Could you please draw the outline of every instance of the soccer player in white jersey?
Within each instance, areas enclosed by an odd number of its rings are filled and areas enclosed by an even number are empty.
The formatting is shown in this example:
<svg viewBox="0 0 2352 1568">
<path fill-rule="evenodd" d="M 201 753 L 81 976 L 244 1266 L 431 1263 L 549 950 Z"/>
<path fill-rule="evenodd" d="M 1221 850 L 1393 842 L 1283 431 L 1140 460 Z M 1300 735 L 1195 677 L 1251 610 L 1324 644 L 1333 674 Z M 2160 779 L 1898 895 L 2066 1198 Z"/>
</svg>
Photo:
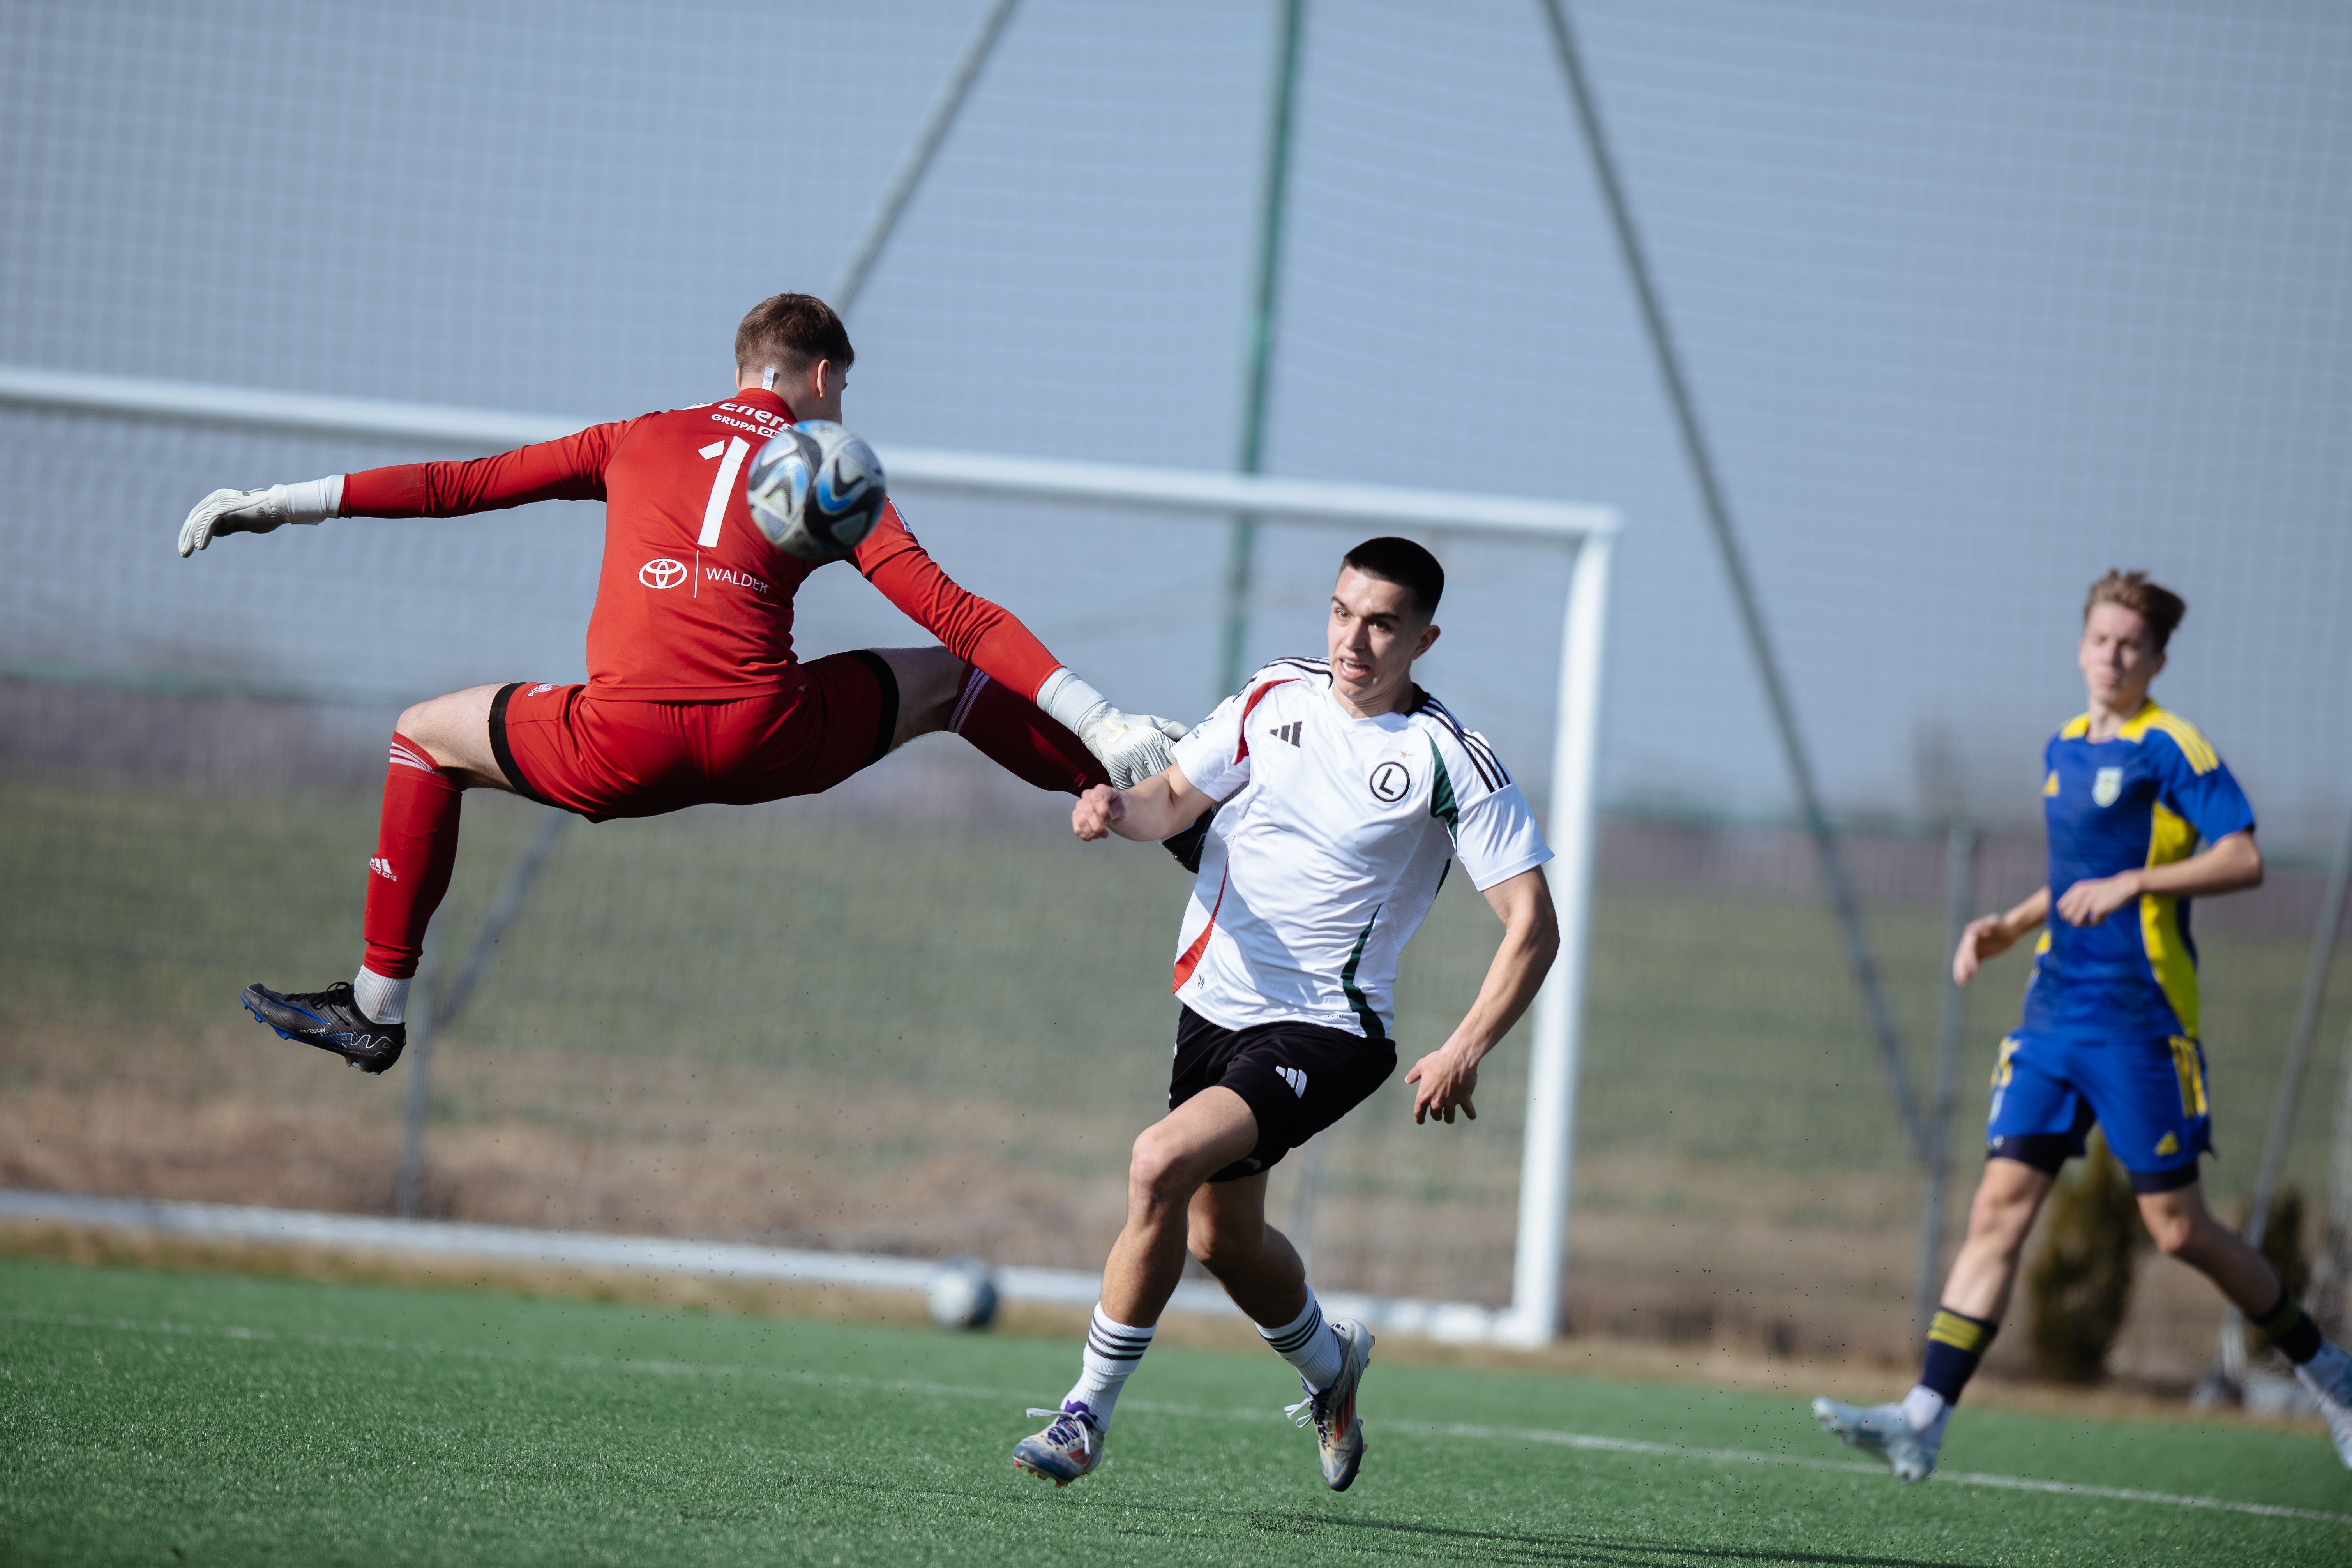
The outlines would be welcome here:
<svg viewBox="0 0 2352 1568">
<path fill-rule="evenodd" d="M 1326 661 L 1286 658 L 1265 666 L 1175 748 L 1173 766 L 1129 789 L 1090 788 L 1073 810 L 1076 836 L 1160 841 L 1214 810 L 1179 939 L 1172 989 L 1181 1003 L 1168 1116 L 1143 1132 L 1132 1149 L 1128 1219 L 1108 1262 L 1077 1382 L 1045 1429 L 1016 1446 L 1015 1465 L 1064 1486 L 1095 1469 L 1120 1390 L 1146 1351 L 1191 1250 L 1300 1376 L 1307 1397 L 1289 1411 L 1317 1433 L 1325 1484 L 1342 1491 L 1356 1479 L 1365 1445 L 1354 1405 L 1373 1339 L 1359 1321 L 1326 1322 L 1296 1250 L 1265 1218 L 1268 1169 L 1372 1094 L 1396 1068 L 1392 993 L 1398 960 L 1456 858 L 1507 930 L 1473 1006 L 1447 1040 L 1411 1068 L 1416 1123 L 1473 1118 L 1478 1064 L 1527 1009 L 1558 951 L 1557 920 L 1540 866 L 1551 856 L 1522 795 L 1486 742 L 1412 680 L 1412 663 L 1436 642 L 1443 571 L 1426 550 L 1408 540 L 1381 537 L 1349 552 L 1331 595 Z"/>
</svg>

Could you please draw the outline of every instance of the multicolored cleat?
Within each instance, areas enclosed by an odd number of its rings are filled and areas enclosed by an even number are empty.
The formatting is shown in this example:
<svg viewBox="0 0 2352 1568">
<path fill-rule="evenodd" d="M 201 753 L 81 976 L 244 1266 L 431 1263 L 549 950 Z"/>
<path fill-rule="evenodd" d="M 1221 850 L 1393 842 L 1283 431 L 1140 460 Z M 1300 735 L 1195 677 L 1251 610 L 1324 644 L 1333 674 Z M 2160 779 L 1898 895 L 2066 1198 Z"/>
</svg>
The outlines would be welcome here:
<svg viewBox="0 0 2352 1568">
<path fill-rule="evenodd" d="M 1896 1479 L 1910 1484 L 1923 1480 L 1935 1469 L 1949 1406 L 1925 1430 L 1912 1427 L 1899 1403 L 1864 1407 L 1817 1397 L 1811 1410 L 1824 1430 L 1839 1437 L 1842 1443 L 1885 1460 Z"/>
<path fill-rule="evenodd" d="M 1344 1349 L 1341 1373 L 1329 1386 L 1319 1392 L 1302 1383 L 1308 1398 L 1285 1408 L 1300 1427 L 1312 1426 L 1318 1439 L 1322 1473 L 1327 1486 L 1334 1491 L 1346 1491 L 1359 1473 L 1365 1447 L 1360 1421 L 1355 1412 L 1356 1396 L 1373 1347 L 1373 1336 L 1361 1322 L 1345 1319 L 1330 1325 Z"/>
<path fill-rule="evenodd" d="M 1089 1474 L 1101 1464 L 1105 1434 L 1089 1406 L 1073 1399 L 1059 1409 L 1030 1407 L 1029 1417 L 1052 1417 L 1045 1430 L 1022 1440 L 1013 1450 L 1014 1467 L 1064 1487 Z"/>
<path fill-rule="evenodd" d="M 350 982 L 338 982 L 317 993 L 278 994 L 257 984 L 247 986 L 240 996 L 244 1006 L 278 1036 L 339 1054 L 352 1066 L 372 1073 L 382 1073 L 396 1063 L 405 1046 L 404 1023 L 374 1023 L 360 1010 Z"/>
<path fill-rule="evenodd" d="M 2315 1398 L 2326 1419 L 2336 1451 L 2347 1468 L 2352 1468 L 2352 1356 L 2332 1343 L 2324 1343 L 2318 1352 L 2296 1370 L 2296 1376 Z"/>
</svg>

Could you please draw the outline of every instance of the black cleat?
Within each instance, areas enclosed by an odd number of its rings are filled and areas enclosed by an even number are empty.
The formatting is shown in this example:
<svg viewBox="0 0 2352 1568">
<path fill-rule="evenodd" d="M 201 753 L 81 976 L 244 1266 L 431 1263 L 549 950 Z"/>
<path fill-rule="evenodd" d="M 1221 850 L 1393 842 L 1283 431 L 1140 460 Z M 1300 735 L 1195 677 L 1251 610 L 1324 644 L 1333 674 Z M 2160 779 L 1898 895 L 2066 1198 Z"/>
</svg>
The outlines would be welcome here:
<svg viewBox="0 0 2352 1568">
<path fill-rule="evenodd" d="M 257 984 L 246 987 L 240 998 L 247 1009 L 282 1037 L 309 1044 L 337 1054 L 354 1066 L 371 1073 L 383 1073 L 398 1060 L 405 1046 L 405 1030 L 403 1023 L 380 1024 L 368 1019 L 360 1009 L 349 982 L 338 982 L 319 992 L 281 994 Z"/>
<path fill-rule="evenodd" d="M 1207 832 L 1218 808 L 1213 805 L 1191 826 L 1161 841 L 1163 847 L 1188 873 L 1197 875 Z"/>
</svg>

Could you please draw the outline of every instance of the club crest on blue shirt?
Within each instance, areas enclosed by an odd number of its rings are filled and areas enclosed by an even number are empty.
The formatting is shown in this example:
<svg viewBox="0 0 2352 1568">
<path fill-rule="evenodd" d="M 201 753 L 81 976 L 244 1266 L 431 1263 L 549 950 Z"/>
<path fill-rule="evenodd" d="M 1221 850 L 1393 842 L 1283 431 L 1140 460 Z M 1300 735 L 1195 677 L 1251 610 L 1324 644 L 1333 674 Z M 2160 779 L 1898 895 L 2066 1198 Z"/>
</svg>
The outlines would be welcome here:
<svg viewBox="0 0 2352 1568">
<path fill-rule="evenodd" d="M 2102 807 L 2112 805 L 2121 795 L 2124 770 L 2119 767 L 2104 767 L 2097 770 L 2092 792 L 2093 798 L 2096 805 Z"/>
</svg>

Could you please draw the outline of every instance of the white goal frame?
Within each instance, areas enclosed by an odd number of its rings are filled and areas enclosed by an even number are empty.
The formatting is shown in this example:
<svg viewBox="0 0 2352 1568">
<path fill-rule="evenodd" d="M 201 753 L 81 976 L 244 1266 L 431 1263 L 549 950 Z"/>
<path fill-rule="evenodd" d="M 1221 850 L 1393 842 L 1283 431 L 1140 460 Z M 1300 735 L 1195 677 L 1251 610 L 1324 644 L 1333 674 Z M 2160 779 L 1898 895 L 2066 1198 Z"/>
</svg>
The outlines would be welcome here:
<svg viewBox="0 0 2352 1568">
<path fill-rule="evenodd" d="M 1389 1327 L 1453 1340 L 1535 1346 L 1558 1337 L 1560 1321 L 1596 839 L 1596 759 L 1612 552 L 1621 520 L 1612 508 L 1546 500 L 877 445 L 893 491 L 1074 504 L 1109 504 L 1223 522 L 1238 517 L 1362 528 L 1417 528 L 1559 542 L 1572 557 L 1563 616 L 1549 823 L 1561 951 L 1536 1004 L 1510 1304 L 1500 1312 L 1464 1303 L 1327 1298 L 1334 1308 Z M 101 376 L 0 365 L 0 405 L 309 436 L 357 436 L 486 454 L 570 434 L 583 426 L 577 419 Z M 1075 1286 L 1044 1280 L 1045 1270 L 1007 1270 L 1039 1279 L 1023 1295 L 1062 1300 Z"/>
</svg>

